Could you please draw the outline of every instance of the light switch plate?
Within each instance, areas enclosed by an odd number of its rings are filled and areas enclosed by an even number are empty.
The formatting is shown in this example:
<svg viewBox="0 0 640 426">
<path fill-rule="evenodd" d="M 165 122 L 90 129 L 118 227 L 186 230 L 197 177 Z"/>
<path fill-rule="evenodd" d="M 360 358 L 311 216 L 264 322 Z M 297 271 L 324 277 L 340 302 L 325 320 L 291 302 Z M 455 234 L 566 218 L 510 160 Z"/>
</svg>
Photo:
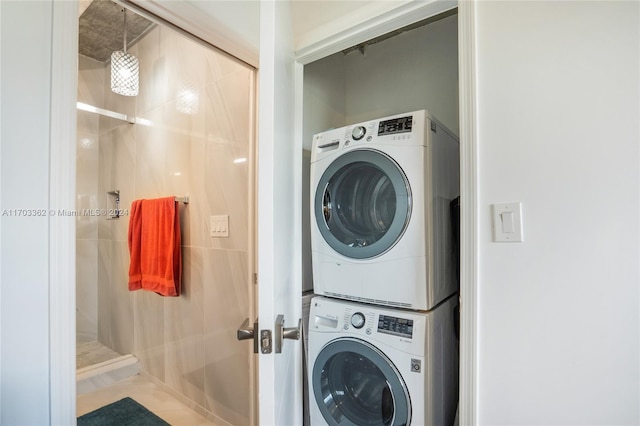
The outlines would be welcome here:
<svg viewBox="0 0 640 426">
<path fill-rule="evenodd" d="M 210 216 L 210 237 L 229 237 L 229 215 L 216 215 L 214 216 Z"/>
<path fill-rule="evenodd" d="M 522 203 L 518 202 L 494 204 L 492 204 L 493 233 L 493 242 L 523 242 L 522 209 Z"/>
</svg>

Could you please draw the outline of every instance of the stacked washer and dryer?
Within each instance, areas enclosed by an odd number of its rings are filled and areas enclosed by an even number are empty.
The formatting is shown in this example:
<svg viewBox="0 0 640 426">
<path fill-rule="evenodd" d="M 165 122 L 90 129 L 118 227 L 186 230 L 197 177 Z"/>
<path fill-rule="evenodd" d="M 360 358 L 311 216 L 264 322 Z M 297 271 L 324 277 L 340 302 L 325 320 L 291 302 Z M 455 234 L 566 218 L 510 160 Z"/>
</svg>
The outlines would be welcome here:
<svg viewBox="0 0 640 426">
<path fill-rule="evenodd" d="M 459 145 L 456 137 L 425 110 L 377 119 L 316 134 L 313 139 L 310 172 L 312 267 L 315 293 L 309 313 L 308 362 L 309 409 L 311 425 L 453 425 L 458 397 L 458 342 L 456 334 L 456 315 L 458 308 L 457 250 L 455 208 L 459 193 Z"/>
</svg>

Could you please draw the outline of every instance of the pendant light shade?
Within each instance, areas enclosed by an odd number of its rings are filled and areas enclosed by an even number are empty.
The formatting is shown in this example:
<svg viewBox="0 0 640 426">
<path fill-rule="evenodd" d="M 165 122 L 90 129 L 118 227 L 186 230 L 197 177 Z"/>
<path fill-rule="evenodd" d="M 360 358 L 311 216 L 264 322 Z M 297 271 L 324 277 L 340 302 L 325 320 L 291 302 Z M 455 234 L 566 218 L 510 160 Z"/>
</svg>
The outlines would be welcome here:
<svg viewBox="0 0 640 426">
<path fill-rule="evenodd" d="M 135 56 L 123 51 L 117 51 L 112 53 L 111 58 L 111 88 L 114 93 L 126 96 L 134 96 L 138 95 L 139 87 L 139 64 L 138 60 Z"/>
<path fill-rule="evenodd" d="M 139 89 L 139 61 L 135 56 L 126 52 L 127 46 L 126 10 L 127 9 L 123 9 L 124 19 L 124 46 L 122 51 L 113 52 L 111 56 L 111 90 L 115 93 L 126 96 L 137 96 Z"/>
</svg>

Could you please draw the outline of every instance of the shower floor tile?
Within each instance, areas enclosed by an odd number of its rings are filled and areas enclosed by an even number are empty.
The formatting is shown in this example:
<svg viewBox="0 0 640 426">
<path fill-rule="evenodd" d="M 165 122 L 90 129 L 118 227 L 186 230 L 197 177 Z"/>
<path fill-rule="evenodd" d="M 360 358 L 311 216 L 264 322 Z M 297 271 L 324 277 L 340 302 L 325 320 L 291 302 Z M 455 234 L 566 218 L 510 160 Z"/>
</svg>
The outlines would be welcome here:
<svg viewBox="0 0 640 426">
<path fill-rule="evenodd" d="M 77 351 L 76 358 L 76 369 L 80 369 L 109 360 L 120 357 L 121 355 L 104 345 L 94 340 L 93 342 L 77 343 L 76 350 Z"/>
</svg>

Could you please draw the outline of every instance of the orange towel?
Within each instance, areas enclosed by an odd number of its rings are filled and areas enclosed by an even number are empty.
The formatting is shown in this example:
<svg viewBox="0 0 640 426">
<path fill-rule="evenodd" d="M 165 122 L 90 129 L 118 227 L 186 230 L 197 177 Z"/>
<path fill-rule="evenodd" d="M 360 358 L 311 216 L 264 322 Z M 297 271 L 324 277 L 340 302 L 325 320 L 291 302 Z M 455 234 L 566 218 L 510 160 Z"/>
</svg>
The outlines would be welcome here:
<svg viewBox="0 0 640 426">
<path fill-rule="evenodd" d="M 130 254 L 129 280 L 128 287 L 130 291 L 141 289 L 152 291 L 164 296 L 180 296 L 180 282 L 182 269 L 180 228 L 178 207 L 174 197 L 166 197 L 158 199 L 134 201 L 131 206 L 128 236 L 128 242 Z"/>
</svg>

